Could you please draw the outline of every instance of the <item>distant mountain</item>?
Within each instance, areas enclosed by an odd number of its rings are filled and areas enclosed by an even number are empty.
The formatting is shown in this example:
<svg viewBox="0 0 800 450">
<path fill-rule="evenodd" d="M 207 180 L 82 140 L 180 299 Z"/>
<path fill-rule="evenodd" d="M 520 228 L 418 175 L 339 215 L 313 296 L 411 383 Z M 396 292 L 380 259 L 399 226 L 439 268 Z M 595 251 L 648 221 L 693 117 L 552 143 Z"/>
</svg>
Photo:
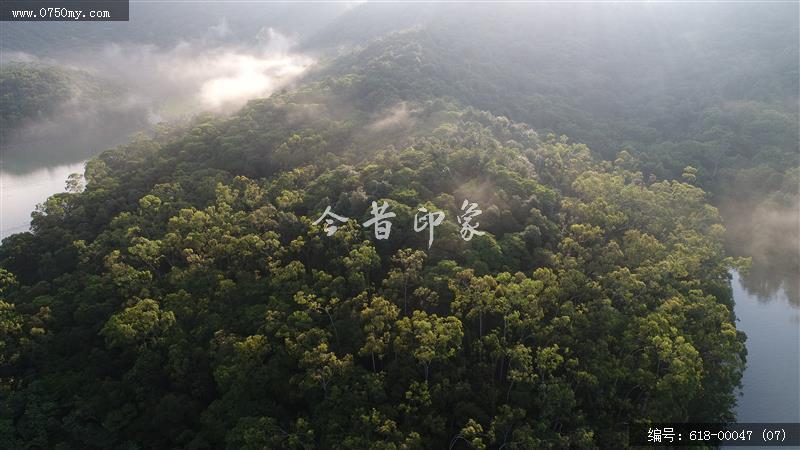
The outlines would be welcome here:
<svg viewBox="0 0 800 450">
<path fill-rule="evenodd" d="M 621 157 L 656 179 L 681 179 L 689 166 L 694 182 L 708 190 L 730 224 L 729 244 L 736 253 L 756 256 L 758 261 L 783 261 L 789 275 L 800 271 L 800 233 L 794 224 L 800 216 L 800 202 L 796 174 L 800 167 L 800 116 L 798 112 L 800 33 L 798 4 L 749 5 L 743 4 L 560 4 L 547 4 L 494 6 L 488 5 L 362 5 L 347 12 L 305 45 L 327 47 L 332 54 L 340 56 L 310 74 L 310 78 L 350 74 L 366 81 L 354 101 L 381 107 L 397 102 L 441 97 L 531 125 L 542 134 L 555 133 L 586 144 L 600 157 L 613 162 Z M 780 248 L 740 245 L 758 234 L 786 236 Z"/>
<path fill-rule="evenodd" d="M 112 103 L 124 95 L 124 88 L 109 81 L 92 75 L 86 72 L 69 68 L 38 63 L 10 63 L 0 66 L 0 125 L 6 133 L 14 133 L 17 129 L 38 121 L 50 119 L 65 108 L 83 109 L 96 108 L 98 103 Z"/>
<path fill-rule="evenodd" d="M 6 22 L 0 30 L 0 49 L 7 53 L 23 52 L 46 58 L 55 58 L 74 51 L 91 52 L 110 44 L 134 44 L 170 48 L 183 42 L 202 41 L 232 44 L 251 44 L 262 29 L 272 28 L 295 39 L 313 34 L 322 29 L 348 8 L 348 4 L 338 3 L 317 4 L 312 8 L 302 4 L 267 2 L 239 3 L 235 2 L 209 2 L 175 1 L 162 3 L 140 2 L 132 0 L 130 4 L 130 22 Z"/>
</svg>

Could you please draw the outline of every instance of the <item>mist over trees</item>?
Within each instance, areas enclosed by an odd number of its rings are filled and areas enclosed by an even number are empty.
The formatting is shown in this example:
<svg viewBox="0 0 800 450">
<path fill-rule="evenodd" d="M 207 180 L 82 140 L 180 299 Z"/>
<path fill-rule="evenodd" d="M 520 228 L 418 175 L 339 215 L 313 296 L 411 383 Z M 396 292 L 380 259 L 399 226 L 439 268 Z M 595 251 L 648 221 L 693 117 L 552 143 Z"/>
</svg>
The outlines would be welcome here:
<svg viewBox="0 0 800 450">
<path fill-rule="evenodd" d="M 598 157 L 614 162 L 621 154 L 649 178 L 682 180 L 686 167 L 692 167 L 692 183 L 709 191 L 726 220 L 728 250 L 753 257 L 756 270 L 773 271 L 774 284 L 759 289 L 764 295 L 784 287 L 792 302 L 799 302 L 796 274 L 800 272 L 800 184 L 796 175 L 800 162 L 800 117 L 798 113 L 800 34 L 798 4 L 764 6 L 740 4 L 512 5 L 502 8 L 478 4 L 457 8 L 434 4 L 422 9 L 400 4 L 352 9 L 327 30 L 310 39 L 307 46 L 342 46 L 371 39 L 362 52 L 332 61 L 331 70 L 347 73 L 353 65 L 361 67 L 366 77 L 380 84 L 397 100 L 441 95 L 531 125 L 541 133 L 553 132 L 587 144 Z M 392 56 L 406 54 L 401 63 L 391 64 Z M 393 34 L 381 35 L 375 30 L 393 30 Z M 369 22 L 369 27 L 356 27 L 356 23 Z"/>
<path fill-rule="evenodd" d="M 345 119 L 334 105 L 361 97 L 358 83 L 340 91 L 331 87 L 348 81 L 335 77 L 300 91 L 253 102 L 230 119 L 204 119 L 189 128 L 105 153 L 87 165 L 85 192 L 54 195 L 35 215 L 32 232 L 6 238 L 0 252 L 7 279 L 5 373 L 7 423 L 16 429 L 14 445 L 193 447 L 363 447 L 378 444 L 412 447 L 447 446 L 454 438 L 491 446 L 606 446 L 627 438 L 621 423 L 631 420 L 724 420 L 731 417 L 732 392 L 743 366 L 743 343 L 733 324 L 727 270 L 733 262 L 723 256 L 721 219 L 698 188 L 677 182 L 644 183 L 641 173 L 592 159 L 587 146 L 539 136 L 527 126 L 441 101 L 411 105 L 418 125 L 399 137 L 367 131 L 369 114 L 358 110 Z M 369 201 L 387 202 L 397 215 L 390 239 L 381 242 L 352 221 L 329 237 L 312 221 L 328 205 L 341 214 L 365 222 Z M 487 211 L 480 224 L 487 234 L 465 243 L 454 220 L 461 197 L 477 200 Z M 407 224 L 421 205 L 448 213 L 432 247 Z M 59 405 L 47 411 L 33 405 Z M 302 116 L 311 104 L 316 114 Z"/>
<path fill-rule="evenodd" d="M 797 204 L 797 5 L 545 5 L 468 6 L 380 4 L 321 13 L 314 25 L 296 32 L 292 52 L 314 58 L 315 64 L 265 98 L 255 99 L 228 115 L 200 113 L 184 124 L 165 123 L 87 162 L 84 185 L 53 196 L 34 211 L 31 231 L 6 237 L 0 250 L 0 448 L 614 448 L 627 445 L 629 422 L 721 422 L 734 420 L 735 393 L 745 366 L 745 337 L 736 327 L 729 272 L 748 264 L 726 253 L 725 198 L 737 197 L 762 219 L 789 229 L 791 215 L 772 218 L 763 211 L 793 211 Z M 464 198 L 481 205 L 480 236 L 464 241 L 457 218 Z M 381 240 L 366 226 L 373 200 L 395 212 L 390 238 Z M 420 207 L 446 214 L 433 243 L 411 226 Z M 349 220 L 330 235 L 316 220 L 327 207 Z M 752 216 L 744 214 L 742 233 L 752 228 Z"/>
</svg>

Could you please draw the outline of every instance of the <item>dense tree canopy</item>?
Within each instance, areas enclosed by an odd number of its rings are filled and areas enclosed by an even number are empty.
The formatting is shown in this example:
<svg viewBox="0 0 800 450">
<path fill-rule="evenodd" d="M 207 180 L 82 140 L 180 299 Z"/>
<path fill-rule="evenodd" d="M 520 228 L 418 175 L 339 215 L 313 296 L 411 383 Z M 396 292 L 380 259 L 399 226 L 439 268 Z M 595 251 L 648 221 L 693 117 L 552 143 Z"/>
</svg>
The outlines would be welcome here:
<svg viewBox="0 0 800 450">
<path fill-rule="evenodd" d="M 113 82 L 73 68 L 40 63 L 13 62 L 0 65 L 0 126 L 4 142 L 22 127 L 53 119 L 55 115 L 68 111 L 70 115 L 86 114 L 88 110 L 101 108 L 110 109 L 110 105 L 121 97 L 122 88 Z"/>
<path fill-rule="evenodd" d="M 800 302 L 796 274 L 800 272 L 800 184 L 796 175 L 800 167 L 800 122 L 798 111 L 800 35 L 797 4 L 774 7 L 648 4 L 629 5 L 513 5 L 503 8 L 477 4 L 462 8 L 429 6 L 425 14 L 404 4 L 356 9 L 312 44 L 365 41 L 365 35 L 375 37 L 360 50 L 335 59 L 318 71 L 323 78 L 331 71 L 364 81 L 354 85 L 363 90 L 352 98 L 366 108 L 383 108 L 400 101 L 451 98 L 489 112 L 531 125 L 542 133 L 565 134 L 591 148 L 596 157 L 642 171 L 645 178 L 686 180 L 710 193 L 708 201 L 719 208 L 727 226 L 726 247 L 731 254 L 753 256 L 754 273 L 769 274 L 770 282 L 757 287 L 746 275 L 744 281 L 763 295 L 773 295 L 783 287 L 793 303 Z M 388 29 L 396 31 L 386 36 L 375 31 Z M 682 178 L 689 165 L 691 178 Z M 371 27 L 356 26 L 363 22 L 374 23 Z"/>
<path fill-rule="evenodd" d="M 752 8 L 742 5 L 721 8 L 697 4 L 687 8 L 671 5 L 514 5 L 503 9 L 481 4 L 460 8 L 429 6 L 427 16 L 402 3 L 389 14 L 377 7 L 354 10 L 347 21 L 312 42 L 359 42 L 371 30 L 396 30 L 395 34 L 379 35 L 362 50 L 332 61 L 332 70 L 342 74 L 355 72 L 366 79 L 365 90 L 382 83 L 385 96 L 404 99 L 444 95 L 556 134 L 565 134 L 588 145 L 602 158 L 612 160 L 625 147 L 641 160 L 644 172 L 677 179 L 688 164 L 698 168 L 698 181 L 713 192 L 758 198 L 779 188 L 784 171 L 800 165 L 798 153 L 798 39 L 797 5 L 773 8 Z M 378 23 L 372 27 L 357 26 L 367 20 Z"/>
<path fill-rule="evenodd" d="M 651 420 L 712 422 L 730 419 L 744 362 L 743 337 L 735 329 L 728 270 L 736 262 L 724 255 L 719 213 L 694 184 L 646 177 L 628 152 L 611 162 L 594 159 L 588 147 L 554 135 L 540 137 L 531 127 L 436 96 L 421 98 L 387 93 L 383 80 L 354 73 L 331 75 L 248 105 L 229 118 L 200 117 L 184 128 L 161 128 L 155 135 L 106 152 L 86 165 L 86 190 L 53 195 L 34 214 L 31 232 L 8 236 L 0 247 L 0 390 L 0 446 L 13 448 L 608 448 L 627 442 L 626 422 Z M 466 198 L 484 211 L 476 220 L 485 234 L 464 240 L 457 219 Z M 389 239 L 378 239 L 367 223 L 373 200 L 394 213 Z M 428 232 L 412 228 L 419 208 L 445 213 L 430 247 Z M 332 235 L 316 220 L 327 207 L 347 220 Z M 388 82 L 402 93 L 402 79 Z"/>
<path fill-rule="evenodd" d="M 6 132 L 26 122 L 43 118 L 54 112 L 59 105 L 68 100 L 72 95 L 68 78 L 65 73 L 57 69 L 42 66 L 26 64 L 13 64 L 0 67 L 0 127 Z"/>
</svg>

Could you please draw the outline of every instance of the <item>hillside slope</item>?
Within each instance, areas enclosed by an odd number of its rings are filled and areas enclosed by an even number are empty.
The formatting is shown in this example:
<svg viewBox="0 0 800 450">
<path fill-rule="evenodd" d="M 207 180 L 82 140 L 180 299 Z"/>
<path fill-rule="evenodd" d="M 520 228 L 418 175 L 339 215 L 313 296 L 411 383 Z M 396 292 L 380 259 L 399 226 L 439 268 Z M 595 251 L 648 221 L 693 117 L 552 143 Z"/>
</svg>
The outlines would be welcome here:
<svg viewBox="0 0 800 450">
<path fill-rule="evenodd" d="M 425 99 L 387 95 L 386 83 L 403 93 L 402 79 L 388 83 L 353 72 L 328 74 L 293 90 L 252 102 L 230 118 L 203 117 L 183 129 L 168 129 L 103 154 L 87 164 L 85 191 L 53 195 L 35 215 L 31 232 L 10 236 L 0 247 L 2 294 L 0 305 L 0 446 L 13 448 L 432 448 L 476 446 L 520 448 L 612 448 L 627 440 L 626 423 L 646 420 L 729 421 L 744 361 L 743 337 L 735 329 L 727 269 L 735 262 L 723 254 L 721 219 L 700 188 L 677 181 L 648 181 L 624 154 L 613 163 L 595 160 L 588 147 L 553 136 L 540 136 L 529 127 L 432 94 Z M 374 203 L 395 214 L 386 240 L 369 224 Z M 483 212 L 471 221 L 483 235 L 462 234 L 466 199 Z M 317 221 L 326 208 L 348 220 L 334 230 Z"/>
</svg>

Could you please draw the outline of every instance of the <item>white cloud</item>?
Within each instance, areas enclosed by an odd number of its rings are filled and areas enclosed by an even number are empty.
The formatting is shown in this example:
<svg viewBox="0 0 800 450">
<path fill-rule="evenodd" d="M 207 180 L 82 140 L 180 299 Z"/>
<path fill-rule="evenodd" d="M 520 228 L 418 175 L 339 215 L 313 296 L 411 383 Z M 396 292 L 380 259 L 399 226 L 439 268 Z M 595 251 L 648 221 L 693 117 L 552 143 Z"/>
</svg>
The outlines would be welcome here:
<svg viewBox="0 0 800 450">
<path fill-rule="evenodd" d="M 258 46 L 209 46 L 208 41 L 197 42 L 183 42 L 169 49 L 161 49 L 152 45 L 108 44 L 99 55 L 75 55 L 72 63 L 83 68 L 90 67 L 98 74 L 121 82 L 129 88 L 141 102 L 150 105 L 154 115 L 165 118 L 194 113 L 204 110 L 229 111 L 239 107 L 250 99 L 267 96 L 288 84 L 315 62 L 311 57 L 291 51 L 292 43 L 290 39 L 270 28 L 259 33 Z M 224 20 L 218 27 L 226 26 Z M 209 32 L 218 33 L 218 28 Z"/>
</svg>

